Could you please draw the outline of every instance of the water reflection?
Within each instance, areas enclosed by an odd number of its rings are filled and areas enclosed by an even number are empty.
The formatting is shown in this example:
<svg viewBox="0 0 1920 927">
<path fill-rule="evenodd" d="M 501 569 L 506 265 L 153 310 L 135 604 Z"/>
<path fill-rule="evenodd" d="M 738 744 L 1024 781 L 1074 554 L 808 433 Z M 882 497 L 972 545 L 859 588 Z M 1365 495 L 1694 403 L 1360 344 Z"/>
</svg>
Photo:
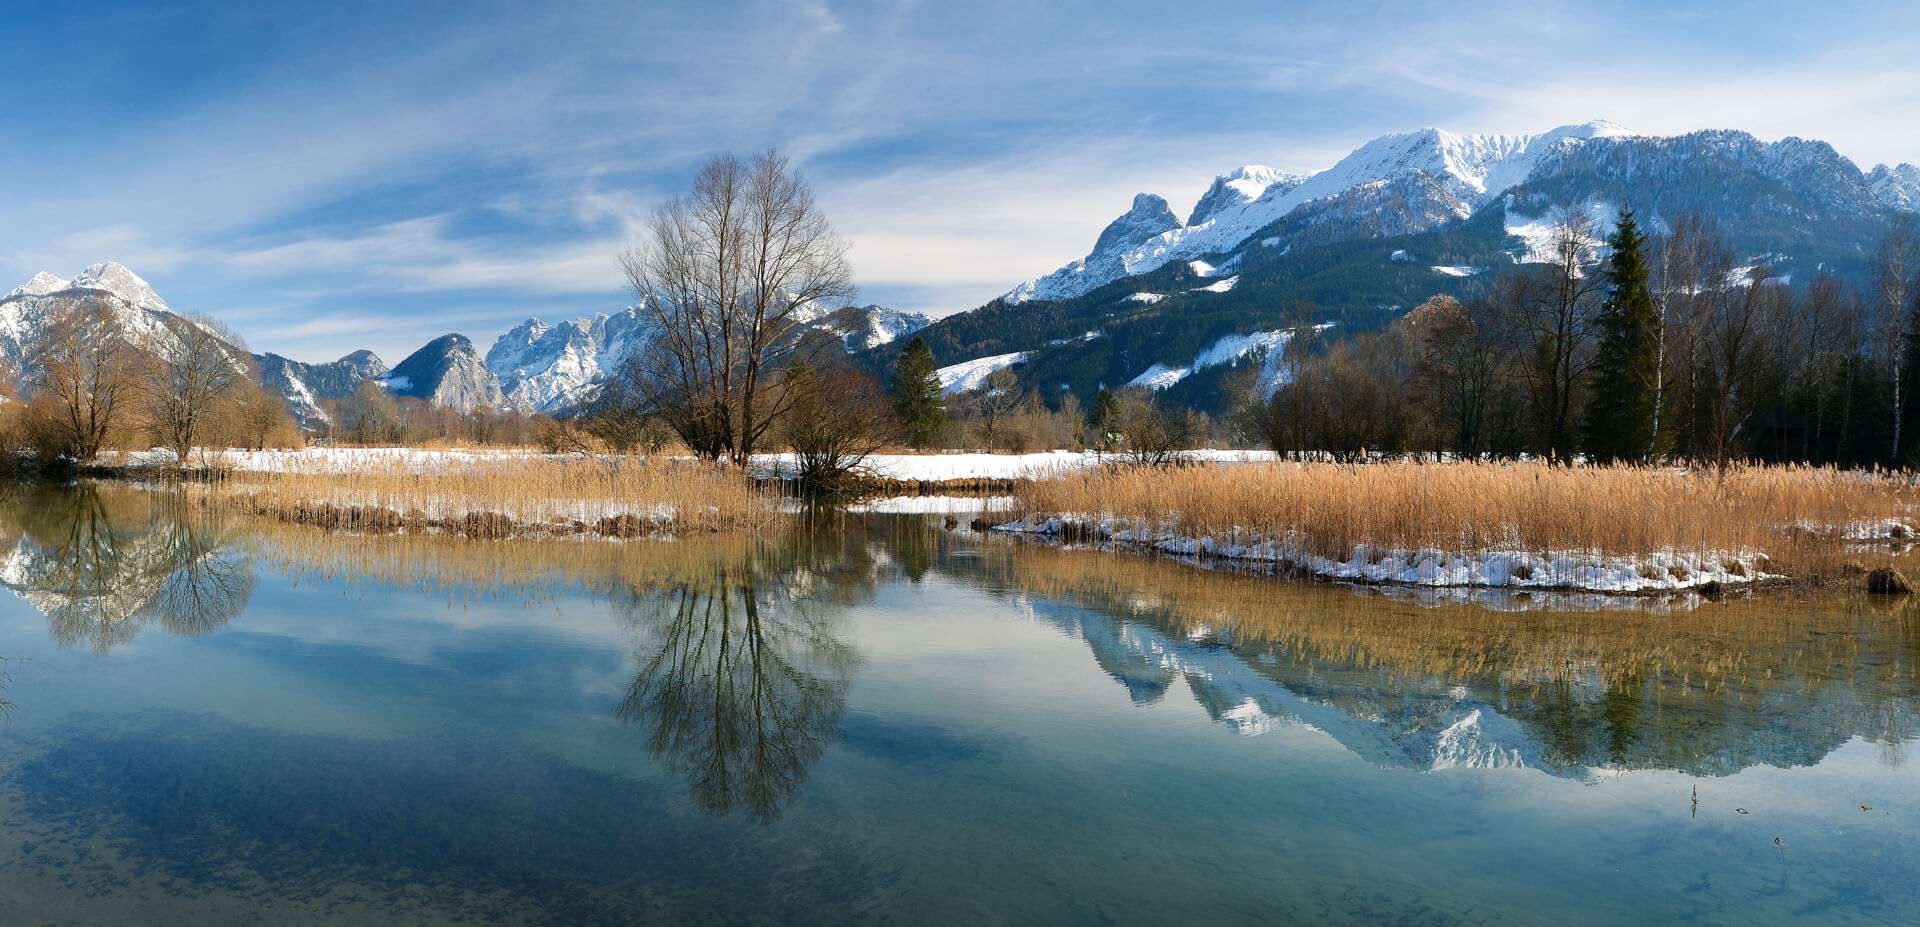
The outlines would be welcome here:
<svg viewBox="0 0 1920 927">
<path fill-rule="evenodd" d="M 1530 767 L 1558 776 L 1592 778 L 1627 769 L 1670 769 L 1717 777 L 1762 764 L 1782 767 L 1814 764 L 1855 736 L 1878 744 L 1883 762 L 1900 764 L 1920 717 L 1920 612 L 1907 603 L 1891 610 L 1860 596 L 1779 593 L 1676 610 L 1670 603 L 1617 601 L 1598 611 L 1508 613 L 1471 605 L 1427 602 L 1337 586 L 1295 584 L 1137 557 L 988 541 L 976 568 L 989 589 L 1015 596 L 1036 616 L 1084 640 L 1097 663 L 1141 703 L 1156 702 L 1181 681 L 1213 719 L 1248 734 L 1280 724 L 1310 724 L 1372 762 L 1413 768 Z"/>
<path fill-rule="evenodd" d="M 871 596 L 876 582 L 875 566 L 864 547 L 846 534 L 823 531 L 779 543 L 749 546 L 713 564 L 705 575 L 631 588 L 621 605 L 631 625 L 647 642 L 638 659 L 641 665 L 618 710 L 619 718 L 648 732 L 651 752 L 662 765 L 685 776 L 694 802 L 711 813 L 723 815 L 737 808 L 762 824 L 773 820 L 802 784 L 810 767 L 838 737 L 857 652 L 839 634 L 846 605 Z"/>
<path fill-rule="evenodd" d="M 221 628 L 246 607 L 255 583 L 247 559 L 232 546 L 233 536 L 225 520 L 167 494 L 85 485 L 74 488 L 21 488 L 0 510 L 0 533 L 8 549 L 0 569 L 0 582 L 46 615 L 53 638 L 63 646 L 86 646 L 100 653 L 132 639 L 142 627 L 156 624 L 172 633 L 199 636 Z"/>
</svg>

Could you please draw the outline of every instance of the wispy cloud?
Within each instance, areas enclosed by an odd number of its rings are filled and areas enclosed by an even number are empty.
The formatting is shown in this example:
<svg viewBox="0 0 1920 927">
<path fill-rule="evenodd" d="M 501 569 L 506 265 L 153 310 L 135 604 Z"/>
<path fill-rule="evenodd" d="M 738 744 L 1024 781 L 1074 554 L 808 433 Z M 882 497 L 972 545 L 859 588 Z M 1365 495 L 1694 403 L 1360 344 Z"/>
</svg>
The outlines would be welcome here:
<svg viewBox="0 0 1920 927">
<path fill-rule="evenodd" d="M 865 294 L 940 313 L 967 308 L 1082 254 L 1136 191 L 1158 192 L 1184 212 L 1215 174 L 1248 162 L 1317 170 L 1374 135 L 1432 125 L 1470 132 L 1533 132 L 1601 116 L 1648 133 L 1719 127 L 1824 138 L 1864 165 L 1920 155 L 1920 125 L 1899 117 L 1920 103 L 1920 73 L 1900 66 L 1920 29 L 1920 10 L 1891 2 L 1837 16 L 1807 16 L 1803 6 L 1492 0 L 1473 9 L 1392 1 L 1362 13 L 1343 3 L 1218 2 L 1172 23 L 1165 3 L 740 1 L 635 5 L 610 0 L 541 8 L 484 0 L 449 8 L 395 3 L 263 10 L 187 0 L 163 9 L 130 4 L 116 13 L 56 5 L 12 12 L 1 152 L 0 272 L 19 278 L 116 258 L 147 276 L 174 304 L 246 323 L 259 346 L 318 358 L 369 345 L 390 358 L 453 326 L 483 344 L 521 315 L 617 310 L 626 300 L 612 257 L 641 234 L 647 213 L 713 153 L 780 147 L 805 168 L 852 253 Z M 156 72 L 151 49 L 170 48 L 178 66 Z"/>
</svg>

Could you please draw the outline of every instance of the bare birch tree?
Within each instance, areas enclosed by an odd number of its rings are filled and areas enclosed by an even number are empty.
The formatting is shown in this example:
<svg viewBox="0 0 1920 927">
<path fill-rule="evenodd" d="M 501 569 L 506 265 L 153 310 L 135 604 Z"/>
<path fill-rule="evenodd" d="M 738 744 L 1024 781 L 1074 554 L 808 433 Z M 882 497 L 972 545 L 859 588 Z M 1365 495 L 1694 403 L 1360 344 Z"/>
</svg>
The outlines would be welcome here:
<svg viewBox="0 0 1920 927">
<path fill-rule="evenodd" d="M 771 151 L 744 162 L 728 154 L 714 158 L 700 169 L 688 194 L 669 201 L 652 215 L 649 240 L 621 255 L 620 264 L 644 314 L 654 324 L 653 341 L 625 373 L 645 402 L 667 420 L 697 454 L 746 464 L 788 402 L 779 386 L 779 372 L 792 362 L 811 358 L 829 335 L 805 323 L 851 300 L 853 293 L 846 243 L 835 235 L 806 184 L 785 158 Z"/>
<path fill-rule="evenodd" d="M 1915 305 L 1920 299 L 1920 225 L 1911 214 L 1901 214 L 1892 224 L 1876 252 L 1873 265 L 1873 284 L 1878 316 L 1878 328 L 1875 349 L 1891 378 L 1893 404 L 1888 462 L 1898 465 L 1903 440 L 1902 423 L 1907 396 L 1907 342 L 1913 331 Z"/>
</svg>

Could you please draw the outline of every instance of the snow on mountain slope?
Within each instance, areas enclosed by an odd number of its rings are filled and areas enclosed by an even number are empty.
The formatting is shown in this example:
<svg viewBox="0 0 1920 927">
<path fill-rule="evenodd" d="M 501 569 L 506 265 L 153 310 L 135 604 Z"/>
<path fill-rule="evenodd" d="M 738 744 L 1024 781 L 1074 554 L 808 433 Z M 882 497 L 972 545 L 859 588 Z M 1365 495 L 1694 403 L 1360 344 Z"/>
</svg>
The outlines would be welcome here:
<svg viewBox="0 0 1920 927">
<path fill-rule="evenodd" d="M 302 428 L 310 428 L 332 422 L 322 406 L 322 400 L 339 399 L 351 395 L 363 380 L 384 376 L 388 369 L 384 362 L 371 351 L 359 350 L 327 364 L 308 364 L 271 353 L 253 355 L 263 385 L 287 398 L 290 410 Z"/>
<path fill-rule="evenodd" d="M 383 382 L 394 394 L 418 397 L 435 406 L 451 408 L 464 413 L 482 406 L 497 408 L 505 404 L 497 379 L 485 365 L 469 339 L 457 333 L 450 333 L 428 343 L 400 362 L 386 376 Z"/>
<path fill-rule="evenodd" d="M 1164 198 L 1144 193 L 1136 195 L 1130 211 L 1117 218 L 1104 229 L 1091 252 L 1084 258 L 1067 265 L 1046 276 L 1022 284 L 1006 295 L 1008 302 L 1017 303 L 1031 299 L 1056 300 L 1074 298 L 1113 280 L 1152 268 L 1136 268 L 1129 263 L 1128 256 L 1156 237 L 1183 227 Z"/>
<path fill-rule="evenodd" d="M 1006 354 L 984 357 L 939 368 L 936 372 L 943 386 L 943 392 L 949 395 L 981 388 L 989 375 L 998 370 L 1026 362 L 1028 356 L 1026 352 L 1015 352 Z"/>
<path fill-rule="evenodd" d="M 1447 196 L 1450 214 L 1431 219 L 1464 218 L 1511 186 L 1526 180 L 1548 155 L 1593 139 L 1621 137 L 1629 134 L 1609 122 L 1560 127 L 1541 135 L 1459 135 L 1434 128 L 1382 137 L 1367 143 L 1330 168 L 1301 178 L 1251 166 L 1217 179 L 1185 225 L 1175 221 L 1122 254 L 1097 247 L 1089 257 L 1006 293 L 1007 301 L 1072 298 L 1121 277 L 1148 272 L 1176 260 L 1191 260 L 1231 250 L 1262 229 L 1307 204 L 1371 185 L 1413 178 L 1432 179 Z M 1135 210 L 1116 222 L 1115 226 L 1140 212 L 1143 201 L 1165 201 L 1142 193 L 1135 198 Z M 1137 232 L 1149 226 L 1145 222 L 1127 226 Z"/>
<path fill-rule="evenodd" d="M 24 284 L 16 288 L 10 293 L 8 297 L 33 296 L 43 296 L 66 289 L 72 285 L 70 281 L 58 277 L 44 271 L 38 272 Z"/>
<path fill-rule="evenodd" d="M 1294 174 L 1259 165 L 1246 165 L 1228 174 L 1217 176 L 1209 189 L 1195 205 L 1186 224 L 1192 226 L 1203 224 L 1225 209 L 1242 206 L 1259 198 L 1277 185 L 1287 190 L 1305 180 L 1305 175 Z"/>
<path fill-rule="evenodd" d="M 1169 388 L 1195 372 L 1210 367 L 1232 364 L 1258 352 L 1264 352 L 1258 386 L 1267 396 L 1286 382 L 1286 375 L 1281 363 L 1285 346 L 1294 334 L 1291 330 L 1275 330 L 1223 336 L 1198 354 L 1189 364 L 1175 367 L 1157 362 L 1126 385 L 1158 390 Z M 1325 329 L 1331 325 L 1321 325 L 1316 329 Z"/>
<path fill-rule="evenodd" d="M 47 325 L 52 312 L 62 299 L 87 300 L 105 298 L 124 327 L 138 342 L 157 345 L 174 337 L 171 327 L 181 321 L 143 279 L 116 262 L 92 265 L 70 281 L 42 271 L 0 300 L 0 355 L 17 369 L 24 369 L 31 343 Z"/>
<path fill-rule="evenodd" d="M 529 319 L 499 337 L 486 354 L 486 367 L 497 377 L 506 401 L 515 407 L 536 411 L 557 412 L 586 399 L 592 388 L 618 369 L 652 339 L 652 322 L 636 305 L 614 314 L 598 314 L 549 326 L 537 319 Z"/>
<path fill-rule="evenodd" d="M 843 344 L 850 351 L 871 350 L 917 332 L 931 324 L 932 320 L 924 314 L 903 312 L 875 305 L 856 308 L 850 307 L 840 312 L 840 318 L 830 318 L 828 323 L 839 333 Z"/>
<path fill-rule="evenodd" d="M 1903 163 L 1893 167 L 1883 164 L 1875 166 L 1867 175 L 1868 186 L 1880 203 L 1890 208 L 1908 211 L 1920 210 L 1920 169 L 1911 164 Z"/>
<path fill-rule="evenodd" d="M 106 262 L 90 266 L 70 282 L 73 288 L 102 290 L 113 294 L 135 308 L 161 312 L 172 312 L 170 308 L 144 279 L 117 262 Z"/>
<path fill-rule="evenodd" d="M 635 305 L 622 311 L 550 324 L 533 317 L 501 335 L 485 354 L 485 366 L 497 379 L 507 405 L 529 411 L 562 412 L 587 400 L 598 386 L 651 343 L 655 323 L 646 311 Z M 873 306 L 804 313 L 807 324 L 830 331 L 848 351 L 866 350 L 884 345 L 932 324 L 926 316 Z"/>
</svg>

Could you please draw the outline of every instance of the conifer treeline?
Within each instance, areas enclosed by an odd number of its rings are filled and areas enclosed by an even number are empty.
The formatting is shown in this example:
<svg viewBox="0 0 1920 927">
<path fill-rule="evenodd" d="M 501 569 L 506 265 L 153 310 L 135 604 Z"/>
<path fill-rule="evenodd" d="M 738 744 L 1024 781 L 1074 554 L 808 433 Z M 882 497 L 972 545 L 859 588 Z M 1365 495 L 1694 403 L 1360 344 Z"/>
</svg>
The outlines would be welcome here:
<svg viewBox="0 0 1920 927">
<path fill-rule="evenodd" d="M 1432 453 L 1635 461 L 1686 459 L 1722 463 L 1738 459 L 1858 466 L 1915 464 L 1909 377 L 1916 347 L 1915 319 L 1920 297 L 1920 234 L 1910 220 L 1897 223 L 1875 253 L 1875 287 L 1866 295 L 1820 268 L 1797 289 L 1762 257 L 1737 259 L 1710 219 L 1691 213 L 1655 235 L 1645 232 L 1629 209 L 1622 209 L 1604 249 L 1592 236 L 1593 220 L 1575 211 L 1557 223 L 1550 245 L 1551 260 L 1504 273 L 1464 300 L 1435 296 L 1384 330 L 1320 344 L 1304 329 L 1287 345 L 1290 381 L 1245 404 L 1252 431 L 1282 453 L 1328 453 L 1350 459 L 1378 453 Z"/>
</svg>

